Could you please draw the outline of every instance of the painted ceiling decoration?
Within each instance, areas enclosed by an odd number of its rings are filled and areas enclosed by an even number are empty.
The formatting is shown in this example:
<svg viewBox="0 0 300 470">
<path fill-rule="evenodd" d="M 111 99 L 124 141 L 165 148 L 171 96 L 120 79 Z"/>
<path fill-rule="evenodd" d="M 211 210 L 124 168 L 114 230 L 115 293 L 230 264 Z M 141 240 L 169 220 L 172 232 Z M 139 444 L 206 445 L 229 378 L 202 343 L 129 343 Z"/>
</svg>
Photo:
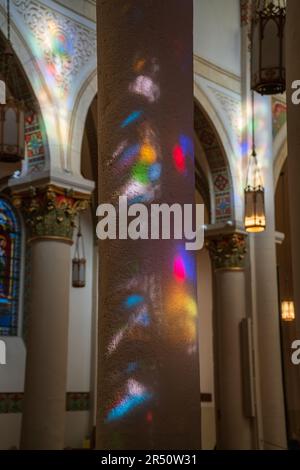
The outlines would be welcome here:
<svg viewBox="0 0 300 470">
<path fill-rule="evenodd" d="M 233 217 L 232 185 L 230 172 L 224 151 L 214 128 L 209 119 L 202 110 L 199 105 L 195 102 L 194 107 L 194 125 L 195 131 L 204 149 L 211 173 L 214 185 L 215 207 L 215 214 L 216 222 L 225 222 L 229 220 Z"/>
<path fill-rule="evenodd" d="M 282 101 L 275 98 L 273 98 L 272 103 L 272 109 L 273 131 L 273 136 L 274 140 L 275 138 L 280 131 L 282 127 L 286 124 L 287 114 L 287 108 L 286 103 L 282 102 Z"/>
<path fill-rule="evenodd" d="M 72 80 L 90 60 L 95 61 L 96 53 L 96 32 L 55 11 L 48 8 L 38 1 L 26 0 L 12 0 L 15 6 L 17 11 L 22 17 L 34 37 L 35 42 L 32 44 L 39 59 L 43 60 L 47 70 L 48 80 L 53 82 L 57 89 L 57 93 L 58 97 L 65 97 L 70 91 Z"/>
</svg>

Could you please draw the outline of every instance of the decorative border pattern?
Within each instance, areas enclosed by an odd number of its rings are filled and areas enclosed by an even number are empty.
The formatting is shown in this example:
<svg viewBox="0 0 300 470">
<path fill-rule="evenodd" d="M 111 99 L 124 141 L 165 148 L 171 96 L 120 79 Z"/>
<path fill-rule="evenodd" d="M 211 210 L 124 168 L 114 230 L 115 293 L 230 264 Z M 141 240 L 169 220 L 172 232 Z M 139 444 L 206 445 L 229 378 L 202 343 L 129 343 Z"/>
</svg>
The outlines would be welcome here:
<svg viewBox="0 0 300 470">
<path fill-rule="evenodd" d="M 280 131 L 283 125 L 284 126 L 285 125 L 287 118 L 287 107 L 285 103 L 275 98 L 275 99 L 272 100 L 272 116 L 273 132 L 273 136 L 274 140 L 275 138 Z"/>
<path fill-rule="evenodd" d="M 0 393 L 0 414 L 22 414 L 22 405 L 23 401 L 24 393 Z M 91 407 L 91 397 L 89 392 L 68 392 L 66 398 L 66 411 L 69 412 L 90 411 Z M 212 403 L 212 394 L 208 393 L 201 393 L 201 403 Z"/>
<path fill-rule="evenodd" d="M 216 222 L 224 222 L 229 220 L 233 217 L 232 190 L 231 176 L 225 154 L 216 132 L 212 124 L 197 103 L 194 104 L 194 129 L 204 149 L 210 169 L 214 183 L 215 205 L 215 212 Z"/>
<path fill-rule="evenodd" d="M 36 46 L 43 57 L 48 73 L 54 80 L 61 93 L 62 98 L 68 94 L 73 79 L 90 60 L 94 60 L 96 53 L 96 32 L 48 8 L 37 1 L 33 0 L 13 0 L 16 9 L 34 37 Z"/>
<path fill-rule="evenodd" d="M 41 171 L 44 167 L 46 159 L 46 148 L 45 144 L 46 140 L 45 134 L 43 130 L 39 121 L 39 115 L 34 111 L 30 111 L 26 113 L 25 120 L 25 140 L 27 151 L 28 165 L 28 169 L 29 173 L 33 173 L 39 171 Z"/>
<path fill-rule="evenodd" d="M 22 408 L 24 393 L 0 393 L 0 414 L 18 414 L 22 413 Z M 90 411 L 90 392 L 68 392 L 66 396 L 66 411 L 70 412 L 85 411 Z"/>
</svg>

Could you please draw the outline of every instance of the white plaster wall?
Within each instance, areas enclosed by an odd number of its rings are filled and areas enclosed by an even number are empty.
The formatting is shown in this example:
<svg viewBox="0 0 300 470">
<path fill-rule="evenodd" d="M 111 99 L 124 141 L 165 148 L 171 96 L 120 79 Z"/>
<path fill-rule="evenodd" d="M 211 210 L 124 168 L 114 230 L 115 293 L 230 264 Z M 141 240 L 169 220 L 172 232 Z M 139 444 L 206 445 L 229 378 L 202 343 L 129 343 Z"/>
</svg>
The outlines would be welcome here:
<svg viewBox="0 0 300 470">
<path fill-rule="evenodd" d="M 0 366 L 0 393 L 7 393 L 11 392 L 16 393 L 23 391 L 24 386 L 25 364 L 26 351 L 23 339 L 18 337 L 6 337 L 0 339 L 3 339 L 6 345 L 6 353 L 7 355 L 6 360 L 7 364 L 4 366 Z M 1 428 L 0 430 L 0 437 L 1 435 Z"/>
<path fill-rule="evenodd" d="M 0 393 L 7 393 L 11 392 L 16 393 L 23 391 L 24 386 L 25 366 L 26 351 L 23 339 L 16 337 L 8 338 L 2 338 L 6 344 L 7 364 L 3 366 L 0 364 Z M 0 414 L 0 450 L 5 450 L 19 446 L 21 419 L 21 414 Z"/>
<path fill-rule="evenodd" d="M 194 0 L 194 54 L 205 59 L 222 68 L 237 75 L 241 74 L 240 53 L 240 43 L 241 39 L 240 32 L 240 11 L 239 0 Z"/>
</svg>

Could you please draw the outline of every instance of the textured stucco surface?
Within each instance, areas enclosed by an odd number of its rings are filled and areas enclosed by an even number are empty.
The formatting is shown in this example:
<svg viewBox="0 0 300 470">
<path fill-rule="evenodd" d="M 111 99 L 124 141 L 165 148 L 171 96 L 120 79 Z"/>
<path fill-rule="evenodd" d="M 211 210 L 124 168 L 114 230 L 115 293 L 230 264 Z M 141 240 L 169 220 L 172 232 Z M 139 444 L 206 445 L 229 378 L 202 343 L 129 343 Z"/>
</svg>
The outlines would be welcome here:
<svg viewBox="0 0 300 470">
<path fill-rule="evenodd" d="M 190 253 L 188 264 L 192 273 L 183 280 L 174 279 L 174 261 L 182 249 L 183 243 L 178 241 L 116 240 L 102 242 L 100 246 L 99 363 L 99 374 L 97 447 L 107 449 L 198 449 L 201 444 L 199 370 L 197 344 L 196 282 L 194 256 Z M 117 202 L 117 196 L 139 197 L 149 202 L 186 203 L 194 202 L 194 162 L 192 153 L 186 156 L 184 172 L 175 166 L 172 154 L 182 135 L 189 139 L 193 138 L 192 1 L 168 0 L 161 2 L 146 0 L 136 1 L 104 0 L 98 2 L 98 38 L 100 143 L 100 202 Z M 135 186 L 136 179 L 140 177 L 131 164 L 122 165 L 122 159 L 114 155 L 122 142 L 133 144 L 147 139 L 161 167 L 160 177 L 153 182 Z M 126 301 L 134 295 L 142 296 L 148 319 L 145 325 L 131 327 L 136 310 L 126 309 Z M 132 388 L 142 402 L 123 413 L 121 409 Z M 125 127 L 121 124 L 134 110 L 142 113 L 140 119 Z"/>
</svg>

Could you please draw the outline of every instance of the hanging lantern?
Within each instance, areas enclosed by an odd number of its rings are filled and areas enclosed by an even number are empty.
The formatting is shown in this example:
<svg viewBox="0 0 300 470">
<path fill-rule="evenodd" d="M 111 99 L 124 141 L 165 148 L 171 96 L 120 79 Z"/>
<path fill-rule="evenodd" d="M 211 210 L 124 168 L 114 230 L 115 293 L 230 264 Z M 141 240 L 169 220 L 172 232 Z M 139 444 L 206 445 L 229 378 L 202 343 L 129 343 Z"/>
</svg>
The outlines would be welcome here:
<svg viewBox="0 0 300 470">
<path fill-rule="evenodd" d="M 283 321 L 287 322 L 291 322 L 295 320 L 295 315 L 294 302 L 290 300 L 286 300 L 281 302 L 281 316 Z"/>
<path fill-rule="evenodd" d="M 284 256 L 282 259 L 282 274 L 284 273 L 285 278 L 285 282 L 282 281 L 279 285 L 279 289 L 281 302 L 281 315 L 282 321 L 291 322 L 295 320 L 295 307 L 293 299 L 293 291 L 294 291 L 291 253 L 289 249 L 289 241 L 288 239 L 283 248 L 282 255 Z M 282 226 L 286 228 L 288 233 L 288 224 L 286 220 L 286 209 L 288 206 L 287 195 L 288 193 L 286 185 L 286 172 L 283 170 L 280 175 L 281 184 L 282 204 Z M 278 267 L 278 279 L 280 282 L 280 267 Z"/>
<path fill-rule="evenodd" d="M 76 238 L 75 250 L 75 254 L 72 263 L 72 286 L 76 288 L 81 288 L 85 287 L 86 283 L 86 264 L 83 235 L 82 237 L 80 222 Z"/>
<path fill-rule="evenodd" d="M 255 187 L 247 186 L 245 189 L 245 229 L 249 232 L 256 233 L 264 231 L 266 227 L 265 207 L 264 202 L 264 190 L 262 186 Z"/>
<path fill-rule="evenodd" d="M 24 108 L 22 103 L 9 96 L 6 101 L 6 104 L 0 104 L 0 161 L 5 162 L 17 162 L 24 158 Z"/>
<path fill-rule="evenodd" d="M 260 169 L 258 164 L 256 151 L 255 148 L 254 114 L 254 92 L 252 92 L 252 152 L 250 157 L 245 190 L 244 192 L 245 196 L 245 228 L 247 232 L 257 233 L 265 230 L 266 224 L 264 189 Z"/>
<path fill-rule="evenodd" d="M 253 14 L 252 24 L 251 45 L 251 88 L 262 95 L 271 95 L 285 92 L 286 86 L 285 59 L 285 31 L 286 9 L 286 0 L 256 0 L 255 10 Z"/>
<path fill-rule="evenodd" d="M 22 102 L 10 96 L 0 103 L 0 161 L 5 162 L 17 162 L 24 158 L 24 137 L 25 131 L 24 110 L 24 106 Z M 7 2 L 7 37 L 6 46 L 1 58 L 1 59 L 5 65 L 5 81 L 6 87 L 13 74 L 10 70 L 12 59 L 14 55 L 10 39 L 10 5 L 9 0 Z"/>
</svg>

